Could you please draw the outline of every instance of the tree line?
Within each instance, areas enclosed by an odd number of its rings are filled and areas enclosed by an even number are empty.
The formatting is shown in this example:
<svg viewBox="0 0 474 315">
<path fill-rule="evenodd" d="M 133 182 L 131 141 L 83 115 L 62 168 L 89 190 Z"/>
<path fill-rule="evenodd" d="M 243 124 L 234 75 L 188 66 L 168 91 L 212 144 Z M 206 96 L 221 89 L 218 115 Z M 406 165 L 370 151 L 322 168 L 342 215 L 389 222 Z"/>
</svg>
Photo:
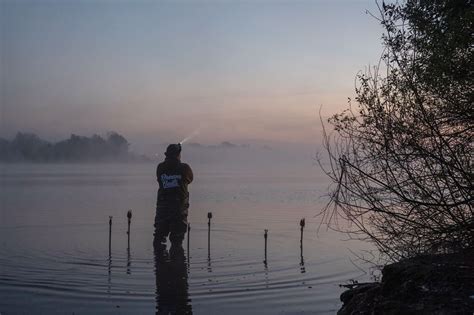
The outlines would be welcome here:
<svg viewBox="0 0 474 315">
<path fill-rule="evenodd" d="M 38 162 L 75 161 L 126 161 L 134 159 L 133 155 L 129 150 L 129 143 L 125 137 L 115 132 L 109 132 L 105 137 L 95 134 L 89 137 L 73 134 L 67 139 L 53 143 L 40 138 L 39 136 L 33 133 L 28 133 L 18 132 L 14 138 L 10 140 L 0 138 L 0 161 L 7 162 Z"/>
</svg>

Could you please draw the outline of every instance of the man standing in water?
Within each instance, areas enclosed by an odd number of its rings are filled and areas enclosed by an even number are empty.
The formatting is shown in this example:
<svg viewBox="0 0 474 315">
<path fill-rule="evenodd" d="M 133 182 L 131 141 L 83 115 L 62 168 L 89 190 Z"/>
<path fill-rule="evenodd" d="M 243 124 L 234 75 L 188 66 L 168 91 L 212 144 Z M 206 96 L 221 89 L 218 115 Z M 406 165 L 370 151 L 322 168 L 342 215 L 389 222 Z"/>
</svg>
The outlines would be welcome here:
<svg viewBox="0 0 474 315">
<path fill-rule="evenodd" d="M 187 220 L 189 204 L 189 194 L 187 186 L 193 181 L 193 173 L 189 165 L 181 162 L 181 144 L 170 144 L 165 153 L 166 159 L 158 165 L 156 172 L 157 180 L 159 184 L 159 188 L 157 196 L 157 200 L 155 222 L 154 247 L 163 247 L 168 236 L 173 246 L 181 246 L 187 229 Z"/>
</svg>

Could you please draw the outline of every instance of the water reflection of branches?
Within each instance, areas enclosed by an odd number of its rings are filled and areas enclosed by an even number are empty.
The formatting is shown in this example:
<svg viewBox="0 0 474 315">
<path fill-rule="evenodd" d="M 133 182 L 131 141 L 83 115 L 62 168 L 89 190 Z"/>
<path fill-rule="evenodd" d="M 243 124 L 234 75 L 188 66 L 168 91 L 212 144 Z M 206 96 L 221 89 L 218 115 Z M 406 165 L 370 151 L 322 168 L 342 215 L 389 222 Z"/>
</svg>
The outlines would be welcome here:
<svg viewBox="0 0 474 315">
<path fill-rule="evenodd" d="M 107 261 L 108 274 L 107 281 L 107 293 L 110 294 L 111 292 L 111 276 L 112 262 L 112 258 L 110 248 L 109 246 L 109 255 Z"/>
<path fill-rule="evenodd" d="M 267 260 L 266 259 L 263 261 L 264 265 L 264 271 L 265 283 L 265 287 L 268 288 L 269 286 L 269 273 Z"/>
<path fill-rule="evenodd" d="M 300 271 L 301 273 L 305 273 L 306 272 L 305 267 L 303 252 L 303 244 L 302 239 L 301 237 L 300 246 Z"/>
<path fill-rule="evenodd" d="M 210 274 L 212 271 L 211 258 L 210 251 L 208 251 L 207 264 L 207 270 Z"/>
<path fill-rule="evenodd" d="M 300 271 L 301 273 L 305 273 L 306 272 L 305 268 L 305 264 L 302 250 L 301 252 L 300 259 Z"/>
<path fill-rule="evenodd" d="M 129 246 L 127 248 L 127 265 L 126 272 L 129 276 L 131 273 L 131 256 L 130 245 L 128 244 Z"/>
</svg>

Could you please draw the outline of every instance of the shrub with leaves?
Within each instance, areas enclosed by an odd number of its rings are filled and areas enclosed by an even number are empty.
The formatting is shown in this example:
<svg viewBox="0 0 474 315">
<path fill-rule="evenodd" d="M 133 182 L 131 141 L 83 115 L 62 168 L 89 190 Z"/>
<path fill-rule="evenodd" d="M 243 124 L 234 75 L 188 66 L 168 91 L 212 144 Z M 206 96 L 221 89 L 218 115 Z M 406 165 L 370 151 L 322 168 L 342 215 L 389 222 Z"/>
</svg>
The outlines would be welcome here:
<svg viewBox="0 0 474 315">
<path fill-rule="evenodd" d="M 331 200 L 323 212 L 324 221 L 334 227 L 341 216 L 351 223 L 342 227 L 354 238 L 373 241 L 384 256 L 392 260 L 428 253 L 451 252 L 474 247 L 473 172 L 474 100 L 473 71 L 473 19 L 472 0 L 409 0 L 405 2 L 379 5 L 379 19 L 385 31 L 383 38 L 384 51 L 378 65 L 358 76 L 356 106 L 349 104 L 349 109 L 328 119 L 333 131 L 324 131 L 325 146 L 330 162 L 324 169 L 333 182 L 330 194 Z"/>
</svg>

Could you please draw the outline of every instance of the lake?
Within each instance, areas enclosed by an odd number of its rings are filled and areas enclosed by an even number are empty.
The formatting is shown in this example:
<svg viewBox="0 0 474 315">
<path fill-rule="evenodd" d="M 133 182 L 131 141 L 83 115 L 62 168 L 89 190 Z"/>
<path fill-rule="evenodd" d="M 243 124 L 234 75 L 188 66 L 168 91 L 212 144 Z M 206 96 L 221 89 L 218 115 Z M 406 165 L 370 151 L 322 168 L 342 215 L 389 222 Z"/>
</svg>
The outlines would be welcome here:
<svg viewBox="0 0 474 315">
<path fill-rule="evenodd" d="M 357 251 L 366 245 L 346 241 L 345 235 L 322 228 L 317 234 L 319 218 L 315 216 L 324 205 L 328 181 L 317 167 L 296 172 L 217 169 L 206 166 L 194 166 L 195 180 L 190 187 L 191 201 L 189 221 L 191 225 L 189 252 L 185 240 L 184 251 L 154 253 L 152 243 L 157 184 L 155 177 L 155 164 L 22 164 L 0 165 L 0 314 L 154 314 L 158 309 L 199 314 L 334 314 L 340 308 L 339 296 L 343 289 L 338 285 L 352 279 L 363 281 L 369 277 L 352 262 L 355 258 L 349 249 Z M 129 247 L 127 243 L 127 212 L 131 208 L 133 212 Z M 212 212 L 210 248 L 208 248 L 207 212 Z M 300 246 L 300 220 L 306 218 L 302 252 Z M 268 229 L 267 261 L 264 255 L 264 229 Z M 109 216 L 113 216 L 111 247 L 109 256 Z"/>
</svg>

